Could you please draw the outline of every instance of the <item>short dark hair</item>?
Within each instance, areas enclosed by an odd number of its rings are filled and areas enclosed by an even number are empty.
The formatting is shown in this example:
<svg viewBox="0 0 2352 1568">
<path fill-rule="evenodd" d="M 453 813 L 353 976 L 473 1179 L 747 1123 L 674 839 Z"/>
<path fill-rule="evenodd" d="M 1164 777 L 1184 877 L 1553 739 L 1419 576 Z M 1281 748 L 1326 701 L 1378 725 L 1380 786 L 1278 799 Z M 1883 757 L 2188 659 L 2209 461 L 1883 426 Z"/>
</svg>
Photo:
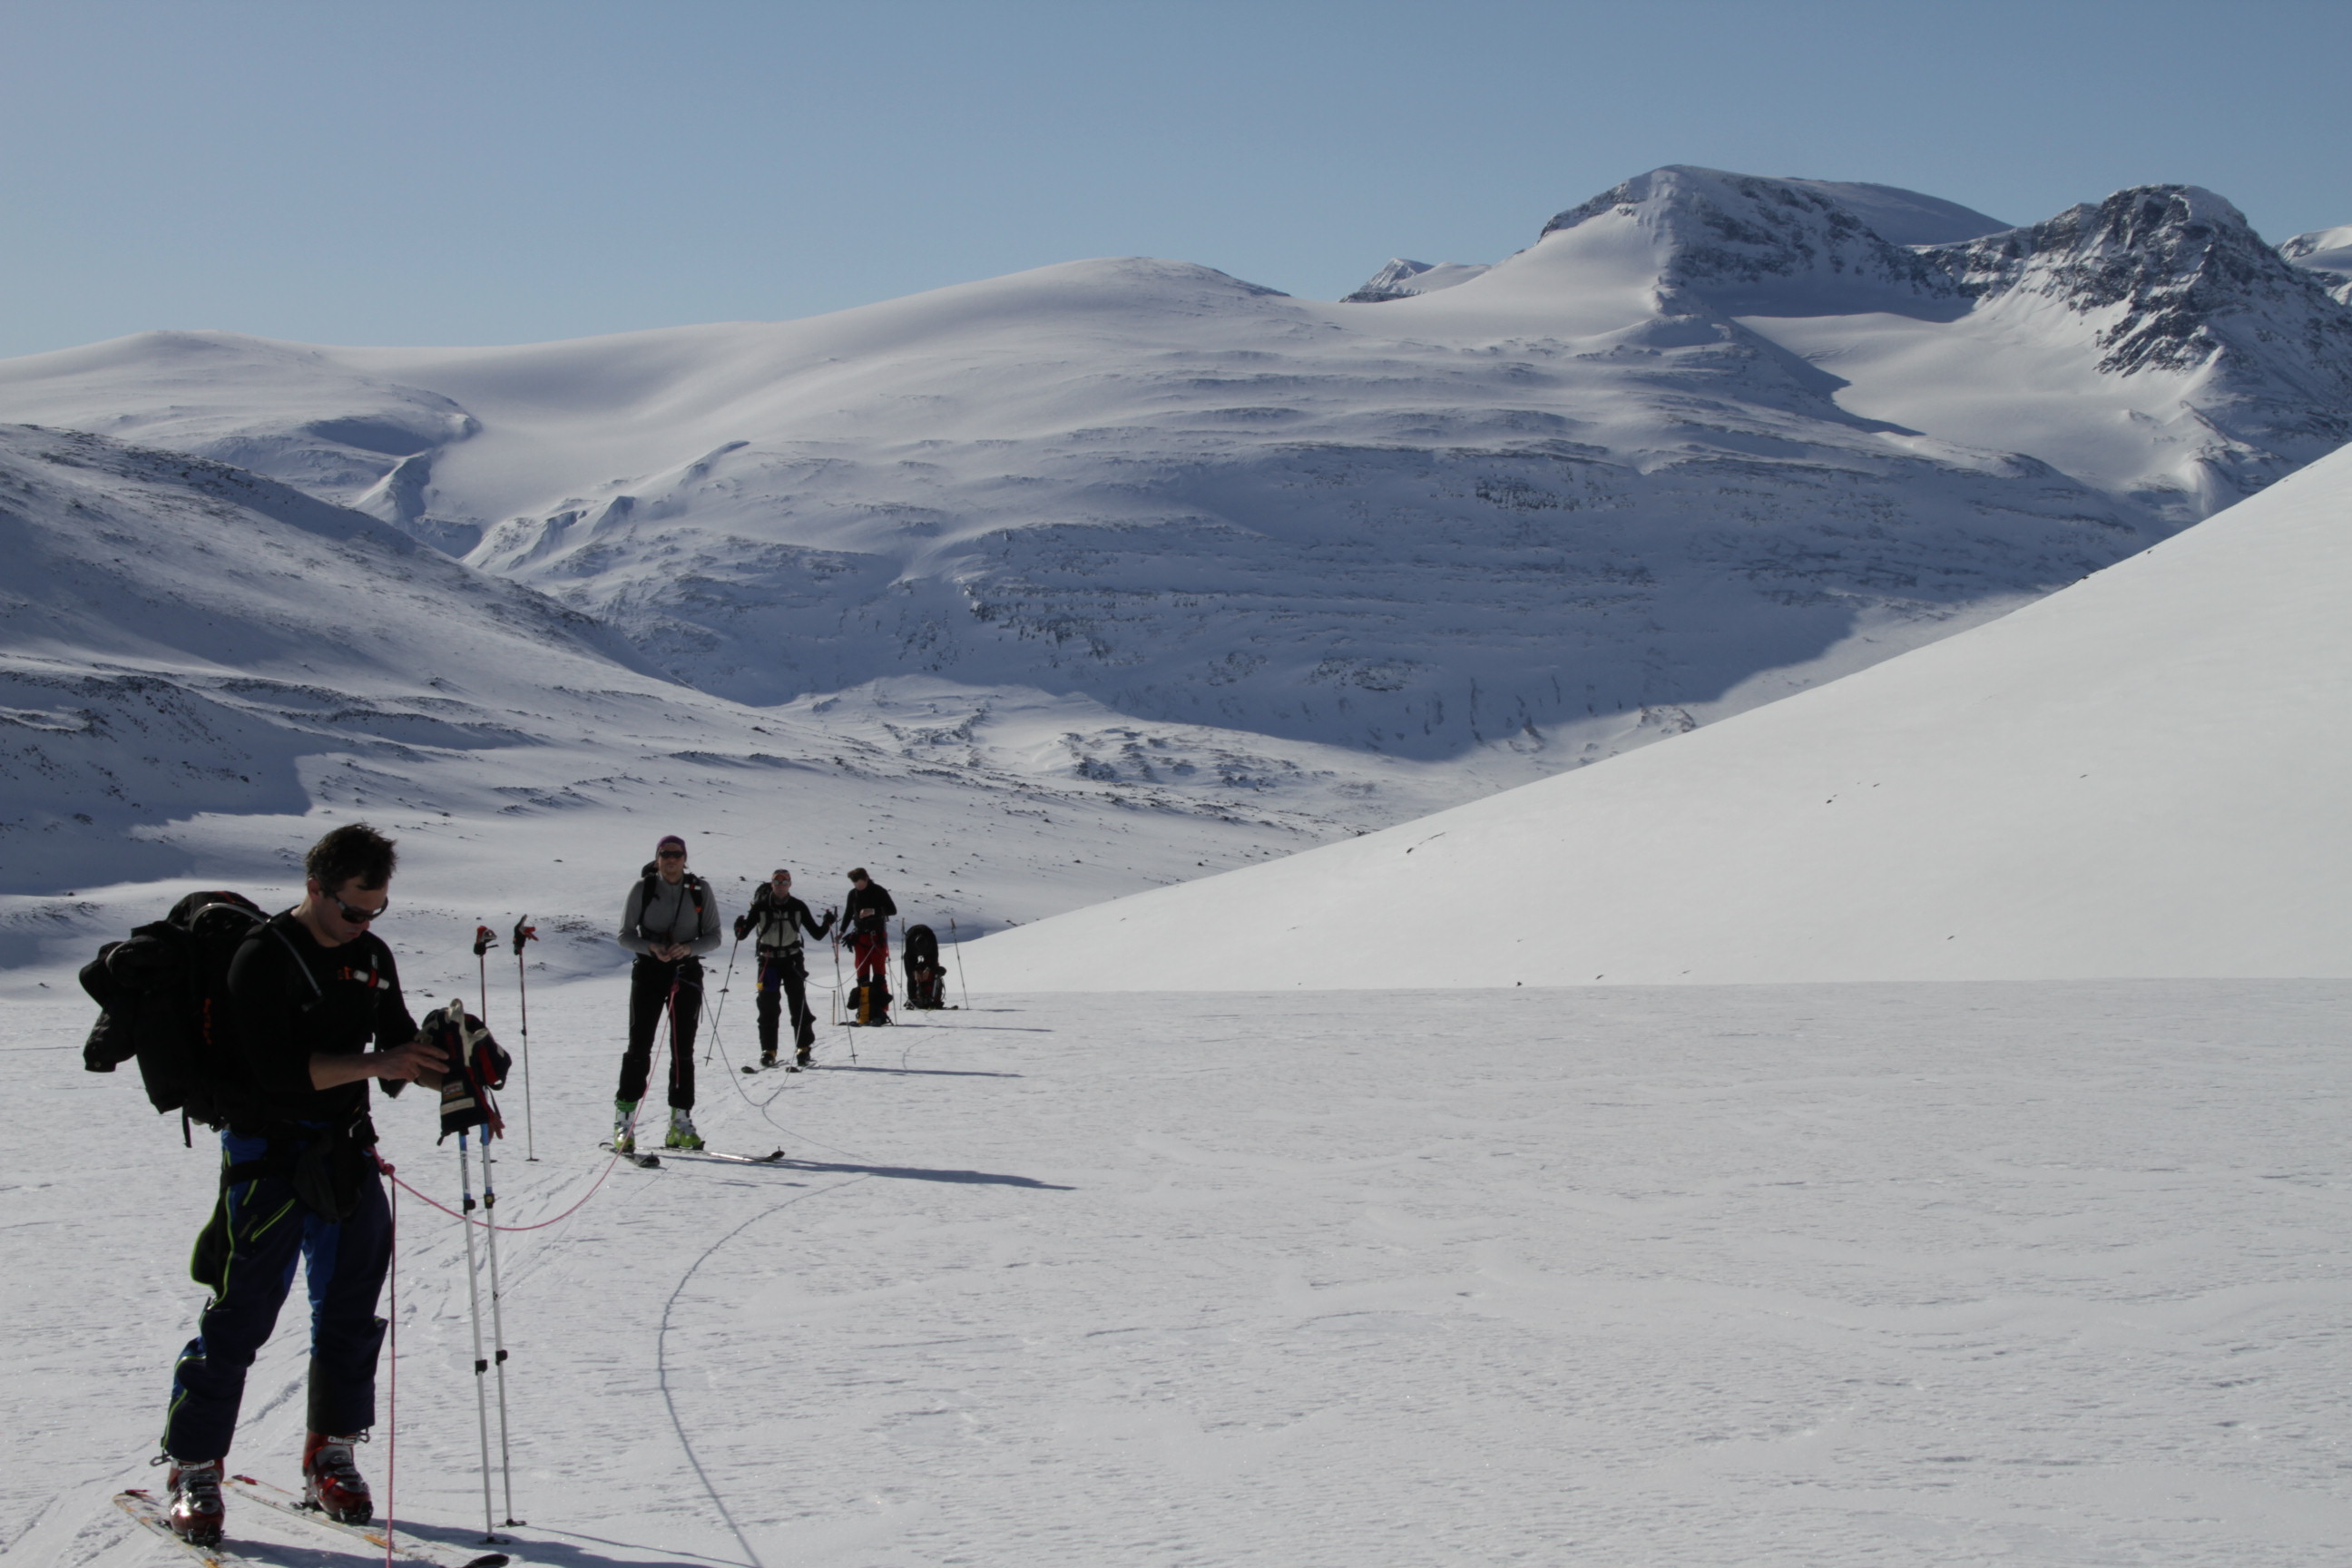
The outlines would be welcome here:
<svg viewBox="0 0 2352 1568">
<path fill-rule="evenodd" d="M 870 880 L 867 871 L 862 868 L 857 868 L 850 870 L 847 874 L 848 879 L 856 880 Z"/>
<path fill-rule="evenodd" d="M 387 885 L 397 865 L 394 841 L 386 838 L 367 824 L 355 823 L 339 826 L 318 840 L 306 854 L 304 864 L 307 876 L 317 881 L 321 889 L 331 892 L 355 879 L 361 887 L 373 891 Z"/>
</svg>

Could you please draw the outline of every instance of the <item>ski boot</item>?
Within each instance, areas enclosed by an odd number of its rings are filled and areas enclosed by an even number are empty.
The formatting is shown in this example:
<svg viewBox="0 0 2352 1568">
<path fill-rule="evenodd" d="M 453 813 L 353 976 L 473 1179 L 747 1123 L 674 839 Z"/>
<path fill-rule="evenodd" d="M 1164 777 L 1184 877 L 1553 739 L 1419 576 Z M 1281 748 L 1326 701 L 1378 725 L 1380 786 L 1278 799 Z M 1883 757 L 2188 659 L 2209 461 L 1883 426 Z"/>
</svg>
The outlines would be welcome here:
<svg viewBox="0 0 2352 1568">
<path fill-rule="evenodd" d="M 798 1049 L 792 1070 L 799 1070 L 813 1065 L 813 1056 L 810 1047 L 803 1046 Z"/>
<path fill-rule="evenodd" d="M 625 1154 L 634 1152 L 635 1145 L 632 1131 L 638 1105 L 636 1101 L 616 1100 L 614 1107 L 614 1122 L 612 1144 L 615 1152 Z"/>
<path fill-rule="evenodd" d="M 764 1069 L 776 1068 L 778 1059 L 776 1051 L 772 1050 L 761 1051 L 759 1060 L 760 1067 Z"/>
<path fill-rule="evenodd" d="M 373 1506 L 368 1484 L 357 1470 L 352 1447 L 364 1436 L 332 1436 L 311 1431 L 307 1435 L 302 1467 L 305 1481 L 305 1501 L 332 1520 L 346 1524 L 367 1524 L 373 1518 Z"/>
<path fill-rule="evenodd" d="M 173 1460 L 167 1473 L 166 1522 L 182 1540 L 194 1546 L 216 1546 L 224 1540 L 225 1509 L 221 1489 L 222 1463 L 218 1460 L 197 1463 L 184 1463 Z"/>
<path fill-rule="evenodd" d="M 694 1128 L 689 1110 L 673 1107 L 669 1128 L 664 1141 L 664 1148 L 676 1150 L 698 1151 L 705 1147 L 704 1142 Z"/>
</svg>

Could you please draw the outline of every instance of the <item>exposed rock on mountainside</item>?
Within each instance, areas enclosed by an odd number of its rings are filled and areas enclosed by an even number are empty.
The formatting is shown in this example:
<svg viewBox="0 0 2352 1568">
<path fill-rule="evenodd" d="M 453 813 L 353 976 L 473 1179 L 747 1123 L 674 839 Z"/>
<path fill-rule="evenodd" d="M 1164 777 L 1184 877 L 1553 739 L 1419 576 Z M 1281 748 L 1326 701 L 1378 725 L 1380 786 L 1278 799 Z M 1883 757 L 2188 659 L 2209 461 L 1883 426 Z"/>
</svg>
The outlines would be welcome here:
<svg viewBox="0 0 2352 1568">
<path fill-rule="evenodd" d="M 1371 303 L 1412 297 L 1465 283 L 1490 269 L 1486 266 L 1449 262 L 1434 264 L 1394 258 L 1356 290 L 1343 297 L 1343 303 Z"/>
<path fill-rule="evenodd" d="M 2246 354 L 2284 339 L 2263 369 L 2307 365 L 2330 404 L 2336 445 L 2347 437 L 2340 415 L 2352 392 L 2352 315 L 2334 308 L 2315 279 L 2263 242 L 2231 204 L 2197 186 L 2166 185 L 2119 191 L 2102 203 L 2080 205 L 2044 223 L 1923 253 L 1978 300 L 2013 292 L 2038 292 L 2080 313 L 2121 307 L 2097 338 L 2102 373 L 2200 369 L 2231 349 Z M 2243 317 L 2255 341 L 2234 342 L 2228 329 Z"/>
<path fill-rule="evenodd" d="M 1888 310 L 1907 313 L 1956 314 L 1964 305 L 1955 282 L 1937 261 L 1883 237 L 1855 212 L 1812 182 L 1769 179 L 1675 165 L 1644 174 L 1554 216 L 1542 229 L 1545 236 L 1573 229 L 1601 216 L 1637 221 L 1655 252 L 1661 307 L 1670 311 L 1709 308 L 1726 314 L 1799 315 Z"/>
</svg>

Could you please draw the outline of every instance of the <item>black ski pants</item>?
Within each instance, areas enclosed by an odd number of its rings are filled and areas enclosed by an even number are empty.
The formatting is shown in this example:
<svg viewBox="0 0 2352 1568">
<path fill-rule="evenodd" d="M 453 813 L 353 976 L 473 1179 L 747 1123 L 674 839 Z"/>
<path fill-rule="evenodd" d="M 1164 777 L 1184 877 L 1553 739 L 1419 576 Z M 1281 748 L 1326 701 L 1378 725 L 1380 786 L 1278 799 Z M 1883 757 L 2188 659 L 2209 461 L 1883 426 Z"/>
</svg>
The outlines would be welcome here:
<svg viewBox="0 0 2352 1568">
<path fill-rule="evenodd" d="M 632 968 L 628 1042 L 621 1069 L 616 1099 L 635 1103 L 646 1097 L 656 1038 L 667 1026 L 669 1037 L 668 1103 L 672 1108 L 691 1110 L 695 1102 L 694 1047 L 703 998 L 704 971 L 698 956 L 669 962 L 640 955 Z"/>
<path fill-rule="evenodd" d="M 371 1163 L 360 1176 L 357 1211 L 341 1223 L 322 1218 L 298 1199 L 290 1174 L 264 1174 L 224 1187 L 191 1272 L 213 1294 L 175 1366 L 163 1447 L 174 1458 L 192 1462 L 224 1458 L 230 1448 L 248 1369 L 272 1331 L 289 1291 L 297 1261 L 305 1263 L 311 1316 L 307 1426 L 331 1436 L 367 1432 L 375 1422 L 375 1374 L 386 1323 L 374 1313 L 392 1256 L 392 1230 L 383 1184 Z M 268 1140 L 223 1132 L 224 1167 L 262 1162 L 270 1153 Z"/>
<path fill-rule="evenodd" d="M 803 952 L 798 947 L 784 950 L 761 949 L 756 1003 L 760 1045 L 763 1057 L 777 1055 L 781 1019 L 788 1005 L 798 1052 L 807 1052 L 813 1046 L 815 1034 L 814 1018 L 805 995 L 806 971 Z"/>
</svg>

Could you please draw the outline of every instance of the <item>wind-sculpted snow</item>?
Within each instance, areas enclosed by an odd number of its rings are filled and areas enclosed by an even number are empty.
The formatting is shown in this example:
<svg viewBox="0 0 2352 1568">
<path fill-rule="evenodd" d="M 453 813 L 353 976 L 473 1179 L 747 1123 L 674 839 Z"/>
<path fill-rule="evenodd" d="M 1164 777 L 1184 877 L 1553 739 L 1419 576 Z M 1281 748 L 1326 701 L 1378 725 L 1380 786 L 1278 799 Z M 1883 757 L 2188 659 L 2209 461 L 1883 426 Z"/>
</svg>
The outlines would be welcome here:
<svg viewBox="0 0 2352 1568">
<path fill-rule="evenodd" d="M 734 700 L 765 704 L 906 678 L 1069 693 L 1148 724 L 1193 724 L 1437 762 L 1510 753 L 1556 770 L 1719 718 L 1985 619 L 2118 559 L 2306 463 L 2352 431 L 2352 314 L 2207 193 L 2152 186 L 2022 230 L 1915 192 L 1677 167 L 1654 171 L 1560 215 L 1526 252 L 1395 298 L 1435 270 L 1399 262 L 1379 303 L 1309 302 L 1181 262 L 1076 262 L 799 322 L 694 327 L 506 350 L 324 349 L 166 333 L 0 365 L 0 410 L 68 425 L 118 420 L 175 446 L 246 442 L 249 463 L 361 508 L 614 628 L 668 677 Z"/>
</svg>

